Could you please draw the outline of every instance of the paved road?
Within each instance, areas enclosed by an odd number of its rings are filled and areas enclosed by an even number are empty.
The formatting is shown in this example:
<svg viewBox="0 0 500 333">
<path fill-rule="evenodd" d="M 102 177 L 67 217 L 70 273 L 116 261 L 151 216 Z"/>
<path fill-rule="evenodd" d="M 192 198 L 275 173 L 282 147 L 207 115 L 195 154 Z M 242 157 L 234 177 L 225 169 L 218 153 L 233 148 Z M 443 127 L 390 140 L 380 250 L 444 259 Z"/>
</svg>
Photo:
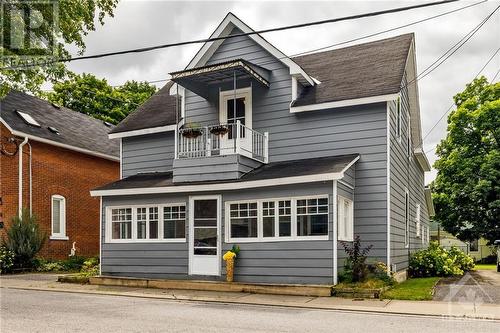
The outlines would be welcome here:
<svg viewBox="0 0 500 333">
<path fill-rule="evenodd" d="M 369 314 L 361 313 L 254 306 L 196 303 L 190 303 L 127 297 L 77 294 L 56 292 L 0 289 L 1 314 L 0 331 L 13 333 L 22 332 L 202 332 L 362 332 L 386 332 L 390 330 L 394 332 L 498 332 L 499 322 L 475 320 L 459 320 L 425 317 Z"/>
</svg>

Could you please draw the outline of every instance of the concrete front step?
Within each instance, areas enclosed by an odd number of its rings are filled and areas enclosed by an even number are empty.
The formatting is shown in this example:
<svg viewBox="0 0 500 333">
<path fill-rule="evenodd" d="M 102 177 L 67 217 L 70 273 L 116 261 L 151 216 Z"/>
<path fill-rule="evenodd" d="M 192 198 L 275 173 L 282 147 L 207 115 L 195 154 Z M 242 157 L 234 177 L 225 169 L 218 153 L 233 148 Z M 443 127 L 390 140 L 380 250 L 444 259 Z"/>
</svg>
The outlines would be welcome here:
<svg viewBox="0 0 500 333">
<path fill-rule="evenodd" d="M 91 277 L 89 281 L 91 285 L 121 286 L 145 288 L 171 289 L 184 290 L 218 291 L 223 292 L 243 292 L 261 294 L 293 295 L 298 296 L 331 296 L 332 289 L 332 285 L 311 285 L 289 284 L 269 284 L 232 282 L 232 283 L 217 281 L 185 280 L 144 279 L 138 278 L 117 277 L 107 276 L 101 276 L 97 277 Z"/>
</svg>

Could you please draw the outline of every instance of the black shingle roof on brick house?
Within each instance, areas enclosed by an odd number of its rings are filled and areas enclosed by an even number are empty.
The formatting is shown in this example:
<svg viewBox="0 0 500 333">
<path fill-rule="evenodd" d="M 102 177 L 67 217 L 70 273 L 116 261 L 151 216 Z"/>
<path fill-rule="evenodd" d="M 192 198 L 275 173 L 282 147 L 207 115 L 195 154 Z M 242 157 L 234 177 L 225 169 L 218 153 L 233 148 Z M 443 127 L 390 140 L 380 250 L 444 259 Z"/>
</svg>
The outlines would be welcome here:
<svg viewBox="0 0 500 333">
<path fill-rule="evenodd" d="M 120 153 L 119 140 L 109 140 L 108 135 L 113 126 L 107 125 L 102 121 L 64 107 L 55 106 L 49 102 L 22 92 L 11 90 L 0 102 L 0 120 L 16 135 L 27 135 L 32 137 L 36 142 L 36 137 L 41 141 L 72 147 L 82 152 L 108 158 L 114 160 L 119 160 Z M 34 126 L 29 124 L 19 115 L 17 111 L 25 113 L 32 117 L 40 126 Z"/>
<path fill-rule="evenodd" d="M 292 59 L 310 75 L 322 83 L 304 89 L 292 106 L 299 106 L 385 95 L 399 92 L 403 78 L 406 63 L 414 36 L 413 34 L 405 34 L 399 36 L 328 51 L 299 56 Z M 171 125 L 176 123 L 177 98 L 168 93 L 174 82 L 169 82 L 135 111 L 113 129 L 111 133 L 117 133 L 149 128 Z"/>
</svg>

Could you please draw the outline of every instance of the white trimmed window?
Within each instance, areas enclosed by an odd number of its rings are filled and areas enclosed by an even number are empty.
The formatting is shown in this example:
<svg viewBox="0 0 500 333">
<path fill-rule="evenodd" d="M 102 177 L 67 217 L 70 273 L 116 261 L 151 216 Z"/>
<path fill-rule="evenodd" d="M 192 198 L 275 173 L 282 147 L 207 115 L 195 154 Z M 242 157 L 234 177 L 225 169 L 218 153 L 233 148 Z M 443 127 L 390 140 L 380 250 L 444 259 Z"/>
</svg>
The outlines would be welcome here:
<svg viewBox="0 0 500 333">
<path fill-rule="evenodd" d="M 415 216 L 416 224 L 416 237 L 421 237 L 421 216 L 420 218 L 421 213 L 420 211 L 421 207 L 420 204 L 417 203 L 416 206 L 416 218 Z"/>
<path fill-rule="evenodd" d="M 106 230 L 106 242 L 153 242 L 186 241 L 185 236 L 186 214 L 186 204 L 180 204 L 150 205 L 144 206 L 107 207 Z"/>
<path fill-rule="evenodd" d="M 301 199 L 296 201 L 297 219 L 297 236 L 309 236 L 328 235 L 328 198 L 314 198 L 312 199 Z"/>
<path fill-rule="evenodd" d="M 50 239 L 56 239 L 67 240 L 68 238 L 66 235 L 66 205 L 65 198 L 60 195 L 51 195 L 51 234 Z"/>
<path fill-rule="evenodd" d="M 409 193 L 407 189 L 405 189 L 405 194 L 404 211 L 405 235 L 405 247 L 409 247 L 409 222 L 410 218 L 409 207 Z"/>
<path fill-rule="evenodd" d="M 257 221 L 258 219 L 257 202 L 246 202 L 244 203 L 234 203 L 230 204 L 230 238 L 257 238 Z"/>
<path fill-rule="evenodd" d="M 226 202 L 226 242 L 257 242 L 264 241 L 297 240 L 328 239 L 328 198 L 326 195 L 310 197 L 255 200 L 236 202 Z"/>
<path fill-rule="evenodd" d="M 341 196 L 338 196 L 337 205 L 338 240 L 347 241 L 354 241 L 354 232 L 353 209 L 353 201 Z"/>
<path fill-rule="evenodd" d="M 163 218 L 163 239 L 185 239 L 186 213 L 186 205 L 174 205 L 172 206 L 168 206 L 163 208 L 164 217 Z"/>
</svg>

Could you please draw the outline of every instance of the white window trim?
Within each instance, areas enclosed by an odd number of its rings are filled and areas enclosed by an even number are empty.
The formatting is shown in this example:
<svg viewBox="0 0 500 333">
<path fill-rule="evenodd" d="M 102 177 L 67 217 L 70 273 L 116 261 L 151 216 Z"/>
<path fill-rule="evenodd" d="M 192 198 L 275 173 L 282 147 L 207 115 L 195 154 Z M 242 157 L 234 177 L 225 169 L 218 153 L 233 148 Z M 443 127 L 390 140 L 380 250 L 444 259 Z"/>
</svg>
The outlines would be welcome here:
<svg viewBox="0 0 500 333">
<path fill-rule="evenodd" d="M 337 211 L 339 215 L 337 219 L 338 226 L 338 233 L 337 237 L 339 241 L 354 241 L 354 204 L 353 200 L 347 198 L 337 194 Z M 348 234 L 346 238 L 341 235 L 341 230 L 345 230 L 346 226 L 340 229 L 340 223 L 344 220 L 343 212 L 344 214 L 344 208 L 340 209 L 340 204 L 346 201 L 349 203 L 350 219 L 348 227 Z"/>
<path fill-rule="evenodd" d="M 409 248 L 410 240 L 410 199 L 409 192 L 407 188 L 405 188 L 404 205 L 404 236 L 405 248 Z"/>
<path fill-rule="evenodd" d="M 179 206 L 182 205 L 186 207 L 185 228 L 188 221 L 187 203 L 183 202 L 178 202 L 176 203 L 155 204 L 135 205 L 106 206 L 106 217 L 105 222 L 106 226 L 105 243 L 185 243 L 187 239 L 185 238 L 163 238 L 163 224 L 164 220 L 163 215 L 163 207 Z M 112 239 L 112 222 L 111 215 L 112 209 L 125 209 L 130 207 L 132 210 L 132 227 L 131 231 L 132 237 L 129 239 Z M 147 238 L 143 239 L 137 239 L 137 208 L 147 208 L 147 213 L 148 217 L 146 225 L 146 234 Z M 149 239 L 149 208 L 158 206 L 158 221 L 159 225 L 158 230 L 159 235 L 158 239 Z"/>
<path fill-rule="evenodd" d="M 401 143 L 402 139 L 402 125 L 403 123 L 401 105 L 401 98 L 399 95 L 396 101 L 396 126 L 396 133 L 398 142 Z"/>
<path fill-rule="evenodd" d="M 221 123 L 227 123 L 227 101 L 233 99 L 236 95 L 236 98 L 245 98 L 245 127 L 252 129 L 252 87 L 247 87 L 234 90 L 228 90 L 220 91 L 219 96 L 219 119 Z"/>
<path fill-rule="evenodd" d="M 276 242 L 306 240 L 314 241 L 321 240 L 329 240 L 330 224 L 330 199 L 328 194 L 321 195 L 315 195 L 295 197 L 289 197 L 269 198 L 228 201 L 225 202 L 225 243 L 249 243 L 272 242 Z M 326 214 L 328 215 L 328 230 L 327 235 L 315 236 L 297 236 L 297 226 L 296 228 L 297 219 L 296 204 L 297 200 L 310 199 L 318 199 L 320 198 L 324 198 L 328 199 L 328 209 Z M 262 206 L 263 202 L 278 201 L 287 201 L 287 200 L 291 201 L 291 236 L 281 237 L 263 237 L 263 225 Z M 230 238 L 230 204 L 247 203 L 253 203 L 257 201 L 257 238 Z M 278 207 L 275 203 L 275 234 L 279 232 Z"/>
<path fill-rule="evenodd" d="M 416 224 L 416 237 L 419 238 L 422 236 L 421 233 L 422 226 L 421 225 L 421 207 L 420 203 L 417 203 L 416 206 L 416 214 L 415 218 Z"/>
<path fill-rule="evenodd" d="M 57 194 L 51 196 L 51 235 L 48 239 L 55 240 L 68 240 L 69 238 L 66 234 L 66 200 L 64 196 L 58 195 Z M 54 200 L 60 200 L 61 204 L 60 209 L 60 232 L 58 233 L 54 233 L 54 229 L 53 220 L 54 216 L 53 215 L 54 204 Z"/>
</svg>

